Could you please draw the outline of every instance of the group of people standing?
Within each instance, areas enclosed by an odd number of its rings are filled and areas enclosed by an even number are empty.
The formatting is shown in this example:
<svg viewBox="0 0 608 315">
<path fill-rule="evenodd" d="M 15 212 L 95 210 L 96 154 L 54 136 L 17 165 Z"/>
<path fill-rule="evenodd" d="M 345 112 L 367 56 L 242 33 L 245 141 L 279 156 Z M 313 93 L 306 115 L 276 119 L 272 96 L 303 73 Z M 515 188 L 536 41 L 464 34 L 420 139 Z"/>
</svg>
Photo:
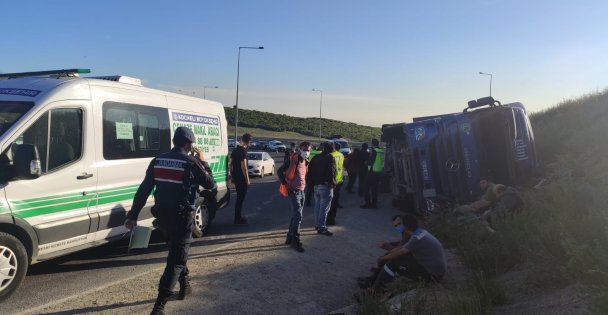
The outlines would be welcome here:
<svg viewBox="0 0 608 315">
<path fill-rule="evenodd" d="M 357 178 L 359 179 L 359 187 L 360 195 L 365 195 L 365 203 L 360 207 L 365 208 L 377 208 L 378 184 L 383 170 L 384 158 L 384 153 L 379 146 L 379 141 L 373 138 L 371 152 L 368 152 L 368 147 L 366 143 L 346 157 L 340 151 L 340 145 L 336 142 L 328 141 L 313 150 L 309 142 L 302 142 L 297 148 L 293 142 L 286 153 L 283 165 L 279 168 L 277 174 L 282 185 L 287 188 L 291 206 L 293 211 L 285 243 L 300 252 L 304 251 L 300 236 L 300 229 L 304 205 L 314 206 L 315 229 L 319 235 L 332 236 L 333 234 L 327 227 L 336 224 L 337 210 L 342 207 L 340 203 L 340 192 L 344 183 L 345 174 L 349 179 L 346 190 L 351 193 Z"/>
</svg>

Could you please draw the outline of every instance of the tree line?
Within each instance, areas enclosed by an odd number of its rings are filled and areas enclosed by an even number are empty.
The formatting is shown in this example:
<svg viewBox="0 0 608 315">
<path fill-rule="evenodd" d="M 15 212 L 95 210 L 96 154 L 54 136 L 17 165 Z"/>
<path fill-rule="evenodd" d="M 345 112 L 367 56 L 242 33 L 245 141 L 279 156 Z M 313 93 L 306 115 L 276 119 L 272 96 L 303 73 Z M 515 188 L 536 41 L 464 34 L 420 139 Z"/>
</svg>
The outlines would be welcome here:
<svg viewBox="0 0 608 315">
<path fill-rule="evenodd" d="M 303 118 L 265 112 L 255 110 L 239 109 L 239 126 L 264 129 L 272 131 L 281 132 L 290 131 L 313 137 L 319 137 L 319 118 Z M 321 123 L 322 125 L 321 131 L 324 138 L 328 138 L 332 135 L 340 135 L 346 139 L 358 141 L 369 141 L 373 138 L 379 139 L 381 134 L 381 128 L 372 127 L 329 119 L 322 119 Z M 229 124 L 234 125 L 235 119 L 235 112 L 234 108 L 224 107 L 226 118 Z"/>
</svg>

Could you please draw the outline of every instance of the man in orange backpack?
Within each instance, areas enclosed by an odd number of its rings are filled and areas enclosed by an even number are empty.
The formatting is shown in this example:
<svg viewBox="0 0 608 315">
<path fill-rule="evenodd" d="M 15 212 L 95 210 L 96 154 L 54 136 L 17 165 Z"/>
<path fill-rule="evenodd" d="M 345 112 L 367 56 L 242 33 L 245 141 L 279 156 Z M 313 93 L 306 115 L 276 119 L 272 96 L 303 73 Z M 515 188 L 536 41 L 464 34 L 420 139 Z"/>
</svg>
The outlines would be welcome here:
<svg viewBox="0 0 608 315">
<path fill-rule="evenodd" d="M 285 244 L 290 245 L 299 252 L 303 252 L 304 249 L 300 240 L 300 229 L 302 218 L 302 213 L 305 201 L 306 176 L 308 169 L 308 157 L 310 150 L 310 142 L 303 142 L 299 144 L 299 149 L 290 156 L 287 162 L 278 169 L 277 174 L 282 185 L 286 186 L 289 192 L 288 197 L 290 201 L 292 209 L 292 215 L 288 232 Z"/>
</svg>

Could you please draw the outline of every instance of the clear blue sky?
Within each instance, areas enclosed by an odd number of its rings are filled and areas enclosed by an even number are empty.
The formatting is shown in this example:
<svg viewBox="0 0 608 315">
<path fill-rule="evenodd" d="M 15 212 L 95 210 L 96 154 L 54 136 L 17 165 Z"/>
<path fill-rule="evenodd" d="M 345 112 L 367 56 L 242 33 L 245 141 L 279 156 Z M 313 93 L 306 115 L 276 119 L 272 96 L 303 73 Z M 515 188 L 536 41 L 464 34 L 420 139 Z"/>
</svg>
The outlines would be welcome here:
<svg viewBox="0 0 608 315">
<path fill-rule="evenodd" d="M 492 95 L 503 102 L 521 101 L 532 111 L 537 111 L 569 98 L 604 89 L 608 84 L 608 1 L 521 1 L 517 0 L 439 1 L 358 1 L 352 0 L 276 1 L 17 1 L 2 3 L 3 28 L 0 53 L 0 73 L 76 67 L 91 68 L 95 75 L 122 74 L 142 78 L 147 86 L 202 96 L 204 85 L 219 85 L 220 89 L 207 89 L 207 98 L 219 101 L 228 106 L 234 105 L 238 46 L 264 46 L 265 50 L 242 50 L 239 106 L 246 108 L 305 117 L 319 116 L 319 94 L 310 90 L 315 88 L 324 90 L 323 116 L 375 126 L 387 123 L 410 121 L 412 117 L 460 111 L 468 100 L 489 95 L 489 77 L 477 74 L 481 71 L 494 74 Z"/>
</svg>

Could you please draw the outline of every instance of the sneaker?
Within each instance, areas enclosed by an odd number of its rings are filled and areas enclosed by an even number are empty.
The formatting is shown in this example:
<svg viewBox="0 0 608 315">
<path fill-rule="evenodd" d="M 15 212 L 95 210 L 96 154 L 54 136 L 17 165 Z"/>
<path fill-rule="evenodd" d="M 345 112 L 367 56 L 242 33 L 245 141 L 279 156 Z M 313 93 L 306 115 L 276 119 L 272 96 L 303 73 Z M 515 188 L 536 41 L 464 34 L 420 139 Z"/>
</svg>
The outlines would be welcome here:
<svg viewBox="0 0 608 315">
<path fill-rule="evenodd" d="M 327 236 L 331 236 L 334 234 L 331 232 L 326 228 L 322 228 L 317 231 L 318 234 Z"/>
<path fill-rule="evenodd" d="M 371 208 L 371 205 L 370 205 L 366 203 L 366 204 L 361 205 L 360 208 L 364 209 L 368 209 Z"/>
<path fill-rule="evenodd" d="M 319 227 L 317 226 L 314 227 L 316 232 L 317 231 L 319 230 Z"/>
<path fill-rule="evenodd" d="M 247 219 L 245 218 L 240 218 L 242 219 L 235 220 L 234 223 L 236 225 L 247 225 L 248 223 Z"/>
<path fill-rule="evenodd" d="M 296 251 L 300 252 L 304 252 L 304 249 L 302 243 L 299 241 L 294 241 L 296 242 L 292 242 L 291 247 L 295 249 Z"/>
</svg>

